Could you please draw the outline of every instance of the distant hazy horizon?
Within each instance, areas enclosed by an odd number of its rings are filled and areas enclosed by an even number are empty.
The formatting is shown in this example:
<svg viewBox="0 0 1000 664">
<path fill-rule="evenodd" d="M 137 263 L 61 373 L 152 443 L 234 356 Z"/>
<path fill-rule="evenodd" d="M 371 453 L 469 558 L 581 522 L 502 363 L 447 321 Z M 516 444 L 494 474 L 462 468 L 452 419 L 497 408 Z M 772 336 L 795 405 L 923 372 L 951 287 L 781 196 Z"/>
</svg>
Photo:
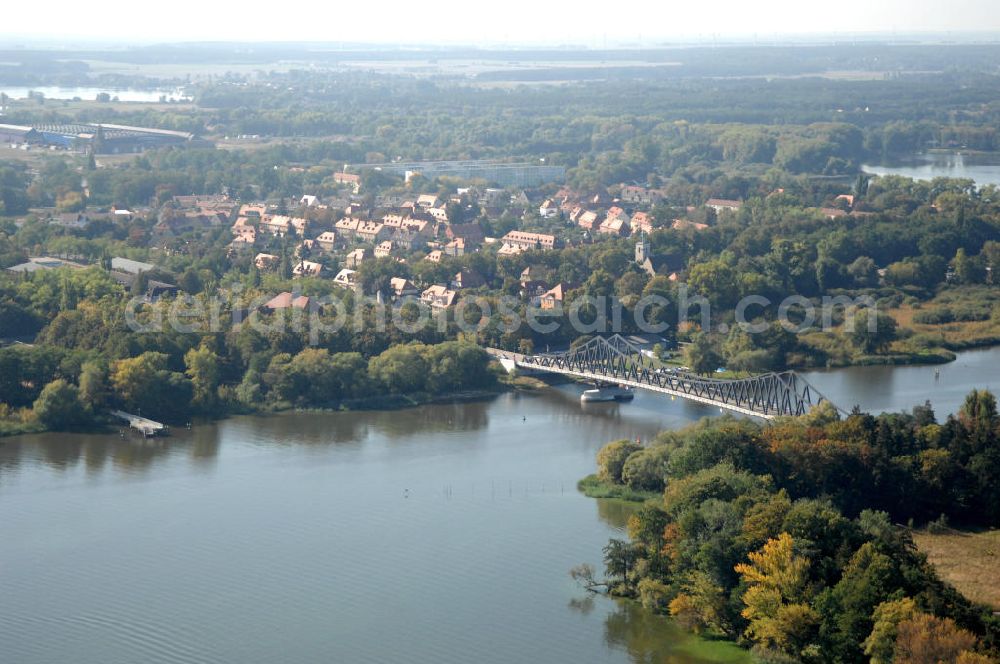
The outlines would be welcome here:
<svg viewBox="0 0 1000 664">
<path fill-rule="evenodd" d="M 443 0 L 420 3 L 403 2 L 347 3 L 319 8 L 303 0 L 290 0 L 277 4 L 250 1 L 239 6 L 179 0 L 156 10 L 155 17 L 137 12 L 134 5 L 123 0 L 95 0 L 81 13 L 78 3 L 56 0 L 46 3 L 43 19 L 36 4 L 16 3 L 4 8 L 5 24 L 0 31 L 0 47 L 103 45 L 193 42 L 271 42 L 426 46 L 445 45 L 583 47 L 592 48 L 724 42 L 760 43 L 844 40 L 993 41 L 1000 39 L 1000 7 L 992 0 L 953 0 L 947 3 L 845 0 L 838 4 L 812 7 L 792 0 L 761 0 L 754 2 L 669 3 L 646 0 L 618 6 L 587 0 L 571 5 L 514 0 L 492 5 Z"/>
<path fill-rule="evenodd" d="M 523 41 L 488 39 L 466 41 L 376 40 L 335 40 L 229 39 L 201 39 L 194 36 L 186 38 L 123 38 L 77 35 L 24 35 L 0 33 L 0 50 L 11 49 L 72 49 L 145 47 L 159 45 L 239 46 L 257 44 L 268 47 L 292 46 L 307 49 L 342 50 L 381 49 L 390 50 L 444 50 L 470 48 L 489 50 L 517 49 L 562 50 L 584 49 L 588 50 L 657 49 L 714 46 L 807 46 L 837 43 L 867 43 L 945 45 L 1000 44 L 1000 30 L 971 32 L 856 32 L 759 34 L 695 35 L 667 35 L 634 39 L 599 36 L 574 41 L 556 42 L 549 40 Z"/>
</svg>

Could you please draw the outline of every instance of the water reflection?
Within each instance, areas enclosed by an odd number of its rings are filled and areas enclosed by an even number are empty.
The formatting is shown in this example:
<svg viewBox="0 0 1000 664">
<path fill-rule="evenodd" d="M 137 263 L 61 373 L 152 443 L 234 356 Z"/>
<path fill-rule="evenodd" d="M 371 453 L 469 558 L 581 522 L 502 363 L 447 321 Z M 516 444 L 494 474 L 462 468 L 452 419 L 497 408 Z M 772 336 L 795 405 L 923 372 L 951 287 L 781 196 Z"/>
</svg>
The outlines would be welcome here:
<svg viewBox="0 0 1000 664">
<path fill-rule="evenodd" d="M 875 175 L 897 175 L 922 180 L 930 180 L 936 177 L 971 179 L 978 185 L 994 184 L 1000 186 L 1000 155 L 992 153 L 978 153 L 966 154 L 946 152 L 942 153 L 916 154 L 911 157 L 885 164 L 861 166 L 864 172 Z"/>
<path fill-rule="evenodd" d="M 615 530 L 624 533 L 627 526 L 628 519 L 641 505 L 640 503 L 628 501 L 612 499 L 597 499 L 595 501 L 597 508 L 597 513 L 600 520 Z"/>
</svg>

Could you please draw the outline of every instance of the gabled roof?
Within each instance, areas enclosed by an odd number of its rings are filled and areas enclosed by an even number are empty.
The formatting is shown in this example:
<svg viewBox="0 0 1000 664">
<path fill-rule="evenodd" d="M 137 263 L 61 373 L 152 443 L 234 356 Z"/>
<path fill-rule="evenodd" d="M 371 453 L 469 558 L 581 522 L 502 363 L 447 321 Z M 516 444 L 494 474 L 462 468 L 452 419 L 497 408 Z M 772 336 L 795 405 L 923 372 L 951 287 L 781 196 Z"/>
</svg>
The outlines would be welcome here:
<svg viewBox="0 0 1000 664">
<path fill-rule="evenodd" d="M 308 309 L 311 301 L 308 296 L 302 295 L 297 296 L 290 292 L 282 292 L 263 305 L 267 309 L 275 310 L 291 308 Z"/>
<path fill-rule="evenodd" d="M 551 299 L 557 301 L 563 301 L 565 294 L 566 286 L 564 283 L 560 282 L 540 297 L 543 299 Z"/>
</svg>

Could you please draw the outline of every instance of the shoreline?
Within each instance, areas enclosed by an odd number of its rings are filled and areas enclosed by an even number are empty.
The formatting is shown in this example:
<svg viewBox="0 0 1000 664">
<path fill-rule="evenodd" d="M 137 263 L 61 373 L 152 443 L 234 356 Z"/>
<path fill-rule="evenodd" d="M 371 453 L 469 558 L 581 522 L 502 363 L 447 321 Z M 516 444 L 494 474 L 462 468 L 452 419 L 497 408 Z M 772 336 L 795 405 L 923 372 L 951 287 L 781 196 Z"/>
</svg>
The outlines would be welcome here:
<svg viewBox="0 0 1000 664">
<path fill-rule="evenodd" d="M 294 412 L 311 413 L 359 412 L 383 410 L 393 411 L 433 404 L 454 403 L 465 403 L 486 400 L 511 391 L 532 392 L 547 386 L 543 381 L 528 377 L 503 377 L 494 388 L 453 392 L 441 394 L 419 393 L 388 395 L 340 401 L 325 407 L 303 408 L 289 404 L 257 409 L 231 408 L 215 416 L 201 416 L 203 422 L 219 422 L 232 416 L 245 415 L 265 416 L 272 414 Z M 102 417 L 89 426 L 60 431 L 46 428 L 36 422 L 25 423 L 20 427 L 0 427 L 0 445 L 8 438 L 19 436 L 28 436 L 49 433 L 83 434 L 112 434 L 123 428 L 112 421 Z"/>
</svg>

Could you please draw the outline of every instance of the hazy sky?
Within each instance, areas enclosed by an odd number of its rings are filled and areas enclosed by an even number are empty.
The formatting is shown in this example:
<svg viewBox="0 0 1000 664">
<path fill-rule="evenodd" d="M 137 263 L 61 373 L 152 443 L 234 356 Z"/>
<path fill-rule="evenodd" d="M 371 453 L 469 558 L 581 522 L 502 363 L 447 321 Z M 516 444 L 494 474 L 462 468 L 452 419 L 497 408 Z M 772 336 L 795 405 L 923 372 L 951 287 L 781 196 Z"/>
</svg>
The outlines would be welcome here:
<svg viewBox="0 0 1000 664">
<path fill-rule="evenodd" d="M 132 42 L 161 41 L 335 41 L 409 43 L 521 43 L 611 45 L 626 42 L 652 43 L 662 39 L 754 38 L 768 40 L 787 34 L 941 33 L 970 31 L 1000 33 L 1000 4 L 995 0 L 847 0 L 820 3 L 808 0 L 635 0 L 621 3 L 593 0 L 560 1 L 532 0 L 475 1 L 471 0 L 350 0 L 321 3 L 309 0 L 221 2 L 209 0 L 175 0 L 165 3 L 138 3 L 133 0 L 93 0 L 81 6 L 79 0 L 51 0 L 41 3 L 14 1 L 5 3 L 0 33 L 6 41 L 71 38 Z"/>
</svg>

